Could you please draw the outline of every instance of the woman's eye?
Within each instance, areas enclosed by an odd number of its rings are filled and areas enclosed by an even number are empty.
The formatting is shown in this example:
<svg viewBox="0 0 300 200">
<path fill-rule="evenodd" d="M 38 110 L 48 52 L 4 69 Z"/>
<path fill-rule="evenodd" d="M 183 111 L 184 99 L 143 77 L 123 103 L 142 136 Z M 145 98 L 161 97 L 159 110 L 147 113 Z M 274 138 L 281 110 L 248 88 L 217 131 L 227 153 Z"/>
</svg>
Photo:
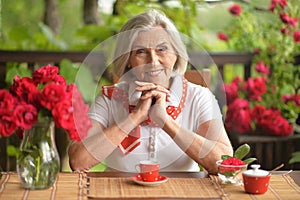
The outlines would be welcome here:
<svg viewBox="0 0 300 200">
<path fill-rule="evenodd" d="M 162 46 L 158 48 L 158 51 L 163 52 L 163 51 L 167 51 L 169 49 L 165 46 Z"/>
<path fill-rule="evenodd" d="M 137 51 L 136 49 L 136 54 L 140 54 L 145 53 L 145 50 L 143 49 L 138 49 Z"/>
</svg>

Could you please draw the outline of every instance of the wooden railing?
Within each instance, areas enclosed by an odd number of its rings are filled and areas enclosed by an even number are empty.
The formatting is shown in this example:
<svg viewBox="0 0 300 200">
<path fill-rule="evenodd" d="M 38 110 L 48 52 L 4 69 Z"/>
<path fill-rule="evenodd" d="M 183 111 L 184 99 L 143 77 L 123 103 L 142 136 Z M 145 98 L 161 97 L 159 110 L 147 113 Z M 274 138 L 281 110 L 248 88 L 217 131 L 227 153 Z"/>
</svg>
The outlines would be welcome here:
<svg viewBox="0 0 300 200">
<path fill-rule="evenodd" d="M 229 133 L 229 136 L 235 148 L 244 143 L 249 143 L 251 146 L 251 156 L 258 158 L 258 163 L 260 163 L 264 169 L 270 169 L 279 164 L 284 163 L 286 169 L 294 168 L 295 169 L 300 169 L 300 165 L 288 165 L 287 163 L 291 153 L 297 150 L 300 150 L 300 134 L 287 137 L 265 136 L 249 136 Z M 82 63 L 88 55 L 90 63 L 96 61 L 98 66 L 105 66 L 105 58 L 103 54 L 99 53 L 95 53 L 89 54 L 89 52 L 67 52 L 33 51 L 0 51 L 0 88 L 5 87 L 5 71 L 7 63 L 28 63 L 29 67 L 32 67 L 36 64 L 46 64 L 50 63 L 59 66 L 59 64 L 63 59 L 67 59 L 73 62 Z M 224 76 L 224 70 L 227 64 L 241 64 L 244 68 L 244 79 L 248 79 L 251 75 L 251 69 L 253 54 L 248 53 L 226 52 L 212 52 L 204 53 L 195 52 L 189 53 L 190 59 L 191 64 L 211 65 L 211 58 L 214 64 L 218 67 L 221 76 Z M 0 163 L 3 168 L 6 169 L 5 163 L 7 162 L 5 154 L 5 143 L 2 138 L 0 141 Z M 300 58 L 299 56 L 294 59 L 296 64 L 300 64 Z"/>
<path fill-rule="evenodd" d="M 63 59 L 67 59 L 73 62 L 82 63 L 89 55 L 89 62 L 93 63 L 97 63 L 97 66 L 105 66 L 105 61 L 106 59 L 103 53 L 77 52 L 64 52 L 42 51 L 6 51 L 0 50 L 0 88 L 4 88 L 5 69 L 6 63 L 10 62 L 23 63 L 27 63 L 32 67 L 36 64 L 45 64 L 50 63 L 54 64 L 58 66 Z M 212 60 L 218 67 L 219 71 L 222 77 L 224 74 L 224 66 L 228 64 L 242 64 L 244 67 L 244 78 L 246 79 L 251 76 L 251 66 L 252 62 L 253 54 L 245 53 L 229 52 L 225 52 L 215 53 L 217 52 L 205 53 L 193 52 L 189 53 L 190 63 L 194 65 L 196 64 L 204 66 L 208 66 L 212 64 Z"/>
</svg>

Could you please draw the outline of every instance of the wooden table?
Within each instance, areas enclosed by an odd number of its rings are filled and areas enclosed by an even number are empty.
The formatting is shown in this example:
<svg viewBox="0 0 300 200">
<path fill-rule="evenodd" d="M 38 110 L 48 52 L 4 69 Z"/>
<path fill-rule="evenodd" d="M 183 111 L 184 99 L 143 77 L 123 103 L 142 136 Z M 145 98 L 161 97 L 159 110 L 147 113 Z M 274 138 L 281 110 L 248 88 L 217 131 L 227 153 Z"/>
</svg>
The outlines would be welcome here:
<svg viewBox="0 0 300 200">
<path fill-rule="evenodd" d="M 263 195 L 250 195 L 245 193 L 242 186 L 231 186 L 219 184 L 217 176 L 206 176 L 202 173 L 160 173 L 168 177 L 168 181 L 158 186 L 153 187 L 141 186 L 134 183 L 131 178 L 135 174 L 118 172 L 84 173 L 60 173 L 56 182 L 53 187 L 45 190 L 26 190 L 22 188 L 16 173 L 11 172 L 3 173 L 0 183 L 0 199 L 22 199 L 27 200 L 36 199 L 40 200 L 47 199 L 61 199 L 65 200 L 70 199 L 105 199 L 114 197 L 114 199 L 263 199 L 272 195 L 279 199 L 300 199 L 300 171 L 294 171 L 286 175 L 287 171 L 281 171 L 274 174 L 271 179 L 271 183 L 268 192 Z"/>
</svg>

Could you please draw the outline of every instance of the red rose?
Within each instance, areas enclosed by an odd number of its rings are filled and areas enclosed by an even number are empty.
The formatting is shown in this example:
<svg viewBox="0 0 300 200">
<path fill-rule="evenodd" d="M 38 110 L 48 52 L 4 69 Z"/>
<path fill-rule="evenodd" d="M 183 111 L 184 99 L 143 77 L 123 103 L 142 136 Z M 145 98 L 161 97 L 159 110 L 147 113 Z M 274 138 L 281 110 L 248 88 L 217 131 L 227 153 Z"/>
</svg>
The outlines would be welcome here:
<svg viewBox="0 0 300 200">
<path fill-rule="evenodd" d="M 276 129 L 274 132 L 274 135 L 283 136 L 289 135 L 293 133 L 293 128 L 286 119 L 281 116 L 282 115 L 277 115 L 274 120 L 273 124 L 276 125 L 277 128 Z"/>
<path fill-rule="evenodd" d="M 41 83 L 47 83 L 52 81 L 55 80 L 56 77 L 58 73 L 58 67 L 54 66 L 52 66 L 49 64 L 46 66 L 44 66 L 34 71 L 33 75 L 32 75 L 34 83 L 38 84 Z"/>
<path fill-rule="evenodd" d="M 69 100 L 65 100 L 61 102 L 60 101 L 52 111 L 55 123 L 57 127 L 61 127 L 68 131 L 70 139 L 79 141 L 86 137 L 87 134 L 92 125 L 91 119 L 89 118 L 87 114 L 88 106 L 84 104 L 82 104 L 81 100 L 79 101 L 75 101 Z"/>
<path fill-rule="evenodd" d="M 233 5 L 229 8 L 229 12 L 233 15 L 235 16 L 239 16 L 241 14 L 242 10 L 241 6 L 239 4 L 235 4 Z"/>
<path fill-rule="evenodd" d="M 73 113 L 74 109 L 72 105 L 72 101 L 68 99 L 66 99 L 60 102 L 53 108 L 52 113 L 54 120 L 56 126 L 59 127 L 69 130 L 73 129 L 74 127 L 74 122 Z"/>
<path fill-rule="evenodd" d="M 44 106 L 50 110 L 52 110 L 55 106 L 56 104 L 65 99 L 66 94 L 65 89 L 66 89 L 64 86 L 55 84 L 56 83 L 53 83 L 46 85 L 42 92 L 41 103 Z"/>
<path fill-rule="evenodd" d="M 291 25 L 293 27 L 297 27 L 298 25 L 298 23 L 299 19 L 297 18 L 290 18 L 289 25 Z"/>
<path fill-rule="evenodd" d="M 285 96 L 284 94 L 282 98 L 284 102 L 285 103 L 292 102 L 296 105 L 294 106 L 300 107 L 300 95 L 298 94 L 291 95 L 287 94 L 285 94 Z"/>
<path fill-rule="evenodd" d="M 300 30 L 296 31 L 293 33 L 294 42 L 295 41 L 296 43 L 300 43 Z"/>
<path fill-rule="evenodd" d="M 259 48 L 255 48 L 253 51 L 254 54 L 260 54 L 261 53 L 261 49 Z"/>
<path fill-rule="evenodd" d="M 17 76 L 14 79 L 14 81 L 12 87 L 11 85 L 10 92 L 15 95 L 22 101 L 24 101 L 31 104 L 37 105 L 38 104 L 37 95 L 38 97 L 40 93 L 32 79 L 27 77 L 19 78 L 21 77 Z"/>
<path fill-rule="evenodd" d="M 281 33 L 285 35 L 289 35 L 290 34 L 290 30 L 287 28 L 285 27 L 280 29 Z"/>
<path fill-rule="evenodd" d="M 285 13 L 280 13 L 280 15 L 279 15 L 282 22 L 286 24 L 288 24 L 290 20 L 290 16 Z"/>
<path fill-rule="evenodd" d="M 84 139 L 87 135 L 88 131 L 92 126 L 92 122 L 91 119 L 86 116 L 87 117 L 84 117 L 78 121 L 80 119 L 76 120 L 75 121 L 75 128 L 73 129 L 68 130 L 70 139 L 73 140 L 80 141 Z"/>
<path fill-rule="evenodd" d="M 89 109 L 89 108 L 85 103 L 83 99 L 81 94 L 78 89 L 74 84 L 72 84 L 67 88 L 68 93 L 72 98 L 72 105 L 74 109 L 73 111 L 74 127 L 74 128 L 69 131 L 70 134 L 70 138 L 74 138 L 72 139 L 75 140 L 79 141 L 84 138 L 85 138 L 88 132 L 88 131 L 92 126 L 92 122 L 90 118 L 88 117 L 87 113 Z"/>
<path fill-rule="evenodd" d="M 234 102 L 229 105 L 226 113 L 225 125 L 228 130 L 232 131 L 236 131 L 240 133 L 247 133 L 252 131 L 251 124 L 251 116 L 249 102 L 243 99 L 236 99 Z M 238 121 L 239 123 L 236 122 Z"/>
<path fill-rule="evenodd" d="M 232 84 L 228 85 L 224 85 L 224 88 L 226 96 L 227 104 L 231 104 L 234 100 L 238 98 L 238 88 L 235 84 Z"/>
<path fill-rule="evenodd" d="M 256 125 L 258 129 L 265 133 L 271 133 L 274 135 L 283 136 L 291 134 L 293 131 L 293 127 L 289 124 L 287 120 L 283 118 L 278 110 L 267 109 L 269 110 L 265 110 L 265 111 L 260 118 L 256 121 Z"/>
<path fill-rule="evenodd" d="M 249 99 L 254 100 L 260 101 L 262 100 L 261 95 L 262 95 L 266 92 L 267 88 L 266 86 L 265 79 L 262 77 L 258 77 L 254 78 L 249 78 L 246 84 L 246 88 L 249 95 Z"/>
<path fill-rule="evenodd" d="M 217 35 L 218 38 L 223 41 L 228 41 L 228 37 L 225 33 L 219 32 Z"/>
<path fill-rule="evenodd" d="M 298 94 L 294 94 L 292 97 L 292 101 L 294 102 L 297 107 L 300 107 L 300 95 Z"/>
<path fill-rule="evenodd" d="M 1 90 L 0 91 L 0 115 L 12 112 L 15 106 L 16 100 L 7 90 L 3 89 Z"/>
<path fill-rule="evenodd" d="M 18 105 L 17 105 L 14 111 L 14 116 L 15 122 L 17 126 L 21 127 L 26 130 L 30 129 L 37 121 L 37 115 L 38 115 L 37 111 L 35 107 L 29 104 L 20 104 Z"/>
<path fill-rule="evenodd" d="M 270 70 L 269 70 L 268 66 L 267 66 L 262 62 L 264 61 L 259 61 L 255 66 L 255 70 L 260 73 L 263 74 L 269 75 L 270 74 Z"/>
<path fill-rule="evenodd" d="M 262 117 L 263 115 L 266 111 L 267 110 L 264 106 L 260 105 L 255 105 L 253 109 L 251 111 L 251 118 L 253 118 L 255 120 L 259 121 Z"/>
<path fill-rule="evenodd" d="M 64 77 L 60 75 L 56 75 L 53 80 L 54 83 L 61 85 L 66 85 L 66 81 Z"/>
<path fill-rule="evenodd" d="M 87 135 L 85 135 L 82 137 L 80 136 L 76 129 L 70 129 L 69 131 L 68 129 L 69 137 L 70 139 L 76 141 L 80 141 Z"/>
<path fill-rule="evenodd" d="M 12 135 L 17 128 L 17 126 L 14 121 L 14 116 L 11 114 L 3 114 L 1 115 L 0 116 L 0 135 L 5 136 L 3 137 L 7 137 L 11 135 Z"/>
<path fill-rule="evenodd" d="M 223 85 L 224 89 L 226 95 L 227 105 L 232 103 L 234 100 L 238 98 L 238 91 L 245 91 L 245 82 L 239 77 L 235 77 L 229 85 L 225 84 Z"/>
<path fill-rule="evenodd" d="M 283 8 L 287 5 L 287 1 L 285 0 L 271 0 L 270 4 L 270 8 L 268 8 L 272 11 L 274 11 L 278 4 L 281 8 Z"/>
<path fill-rule="evenodd" d="M 282 13 L 279 15 L 282 22 L 286 24 L 291 25 L 293 27 L 297 27 L 298 21 L 300 19 L 296 18 L 293 18 L 286 14 L 286 13 Z"/>
<path fill-rule="evenodd" d="M 245 91 L 245 81 L 239 77 L 235 77 L 232 81 L 232 83 L 237 85 L 239 89 L 240 90 Z"/>
</svg>

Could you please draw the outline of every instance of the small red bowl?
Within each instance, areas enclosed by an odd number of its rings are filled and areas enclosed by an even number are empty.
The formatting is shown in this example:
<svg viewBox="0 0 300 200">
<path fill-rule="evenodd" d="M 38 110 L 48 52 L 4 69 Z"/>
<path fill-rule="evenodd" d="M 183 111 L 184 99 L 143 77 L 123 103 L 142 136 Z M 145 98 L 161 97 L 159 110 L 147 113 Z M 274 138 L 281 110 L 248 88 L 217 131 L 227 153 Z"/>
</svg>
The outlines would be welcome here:
<svg viewBox="0 0 300 200">
<path fill-rule="evenodd" d="M 243 177 L 244 188 L 247 193 L 256 194 L 263 194 L 266 192 L 267 192 L 270 180 L 271 174 L 267 171 L 263 170 L 259 170 L 260 165 L 252 165 L 250 166 L 254 169 L 245 171 L 242 175 Z"/>
</svg>

